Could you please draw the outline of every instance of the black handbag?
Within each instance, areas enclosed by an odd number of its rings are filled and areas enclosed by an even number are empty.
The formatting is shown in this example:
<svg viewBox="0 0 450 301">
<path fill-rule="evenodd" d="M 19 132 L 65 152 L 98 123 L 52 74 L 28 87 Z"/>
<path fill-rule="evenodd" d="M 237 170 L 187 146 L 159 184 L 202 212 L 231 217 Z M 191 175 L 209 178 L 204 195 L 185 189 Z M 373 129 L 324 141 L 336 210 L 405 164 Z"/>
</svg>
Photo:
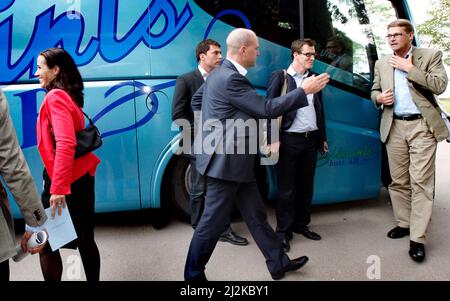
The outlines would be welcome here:
<svg viewBox="0 0 450 301">
<path fill-rule="evenodd" d="M 95 150 L 101 146 L 103 142 L 102 139 L 101 134 L 98 129 L 94 124 L 87 114 L 83 112 L 89 121 L 89 126 L 84 129 L 76 133 L 76 137 L 77 145 L 75 151 L 75 158 L 83 156 Z"/>
<path fill-rule="evenodd" d="M 94 124 L 87 114 L 82 111 L 82 113 L 86 116 L 89 121 L 89 126 L 76 133 L 76 141 L 77 143 L 75 151 L 75 158 L 78 158 L 87 154 L 95 150 L 101 146 L 103 142 L 102 139 L 101 134 L 98 129 Z M 50 132 L 53 139 L 54 145 L 56 149 L 56 142 L 51 123 L 50 123 Z"/>
</svg>

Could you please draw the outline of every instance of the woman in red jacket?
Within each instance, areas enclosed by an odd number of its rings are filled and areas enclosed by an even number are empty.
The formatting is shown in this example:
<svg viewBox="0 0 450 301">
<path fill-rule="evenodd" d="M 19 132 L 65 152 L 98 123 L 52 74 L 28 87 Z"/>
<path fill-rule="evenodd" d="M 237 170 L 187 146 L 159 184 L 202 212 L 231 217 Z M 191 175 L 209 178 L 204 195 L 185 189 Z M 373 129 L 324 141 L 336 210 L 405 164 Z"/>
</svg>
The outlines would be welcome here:
<svg viewBox="0 0 450 301">
<path fill-rule="evenodd" d="M 92 153 L 83 156 L 75 159 L 76 138 L 75 133 L 85 128 L 85 120 L 81 109 L 84 104 L 83 84 L 81 76 L 72 57 L 63 48 L 50 48 L 40 53 L 37 60 L 37 70 L 35 74 L 39 79 L 40 85 L 48 91 L 40 109 L 37 124 L 37 145 L 44 164 L 44 189 L 42 193 L 42 201 L 45 208 L 51 207 L 53 217 L 57 210 L 60 215 L 63 207 L 67 205 L 78 237 L 75 241 L 65 246 L 70 248 L 78 247 L 88 281 L 98 281 L 100 270 L 100 255 L 94 239 L 94 206 L 95 202 L 94 181 L 94 175 L 100 160 Z M 40 254 L 40 263 L 45 280 L 60 281 L 62 273 L 62 261 L 59 251 L 52 252 L 48 244 Z"/>
</svg>

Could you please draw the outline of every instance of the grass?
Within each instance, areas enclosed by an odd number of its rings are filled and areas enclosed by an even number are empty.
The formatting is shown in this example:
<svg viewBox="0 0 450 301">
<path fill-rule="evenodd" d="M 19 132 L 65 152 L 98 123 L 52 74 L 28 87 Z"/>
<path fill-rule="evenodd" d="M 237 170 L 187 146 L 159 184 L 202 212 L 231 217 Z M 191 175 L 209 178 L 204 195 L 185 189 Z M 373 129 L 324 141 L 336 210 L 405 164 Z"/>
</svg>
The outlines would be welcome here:
<svg viewBox="0 0 450 301">
<path fill-rule="evenodd" d="M 441 98 L 440 101 L 447 113 L 450 113 L 450 98 Z"/>
</svg>

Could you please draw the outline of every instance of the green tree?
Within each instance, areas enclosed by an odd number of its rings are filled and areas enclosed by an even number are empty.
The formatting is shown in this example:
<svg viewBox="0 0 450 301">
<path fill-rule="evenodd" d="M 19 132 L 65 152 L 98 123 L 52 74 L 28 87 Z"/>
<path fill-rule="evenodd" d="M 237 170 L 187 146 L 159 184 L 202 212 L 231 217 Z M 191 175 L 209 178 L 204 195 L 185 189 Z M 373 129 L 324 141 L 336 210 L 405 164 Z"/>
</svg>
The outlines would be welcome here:
<svg viewBox="0 0 450 301">
<path fill-rule="evenodd" d="M 444 62 L 448 65 L 450 65 L 450 0 L 432 0 L 427 12 L 429 17 L 424 23 L 417 26 L 419 40 L 422 46 L 441 50 L 444 54 Z"/>
</svg>

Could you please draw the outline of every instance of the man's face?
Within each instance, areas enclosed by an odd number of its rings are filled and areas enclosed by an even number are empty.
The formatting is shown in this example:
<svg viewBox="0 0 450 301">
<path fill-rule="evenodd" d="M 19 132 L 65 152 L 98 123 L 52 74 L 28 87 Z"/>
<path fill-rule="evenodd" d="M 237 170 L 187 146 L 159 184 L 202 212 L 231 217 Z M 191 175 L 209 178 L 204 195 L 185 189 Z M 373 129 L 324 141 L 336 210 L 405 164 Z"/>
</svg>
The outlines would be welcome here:
<svg viewBox="0 0 450 301">
<path fill-rule="evenodd" d="M 406 32 L 404 27 L 392 27 L 388 28 L 388 33 L 387 37 L 389 45 L 394 52 L 403 51 L 408 51 L 411 46 L 413 38 L 413 32 L 409 33 L 410 34 L 406 33 Z"/>
<path fill-rule="evenodd" d="M 208 70 L 212 70 L 221 64 L 222 56 L 221 48 L 215 45 L 211 45 L 210 44 L 209 49 L 206 53 L 207 54 L 200 54 L 200 58 L 202 65 L 203 68 L 208 71 Z"/>
<path fill-rule="evenodd" d="M 295 61 L 302 69 L 307 70 L 311 69 L 314 63 L 315 57 L 315 46 L 303 45 L 300 53 L 294 53 L 294 59 Z"/>
<path fill-rule="evenodd" d="M 247 68 L 251 67 L 256 65 L 256 61 L 258 56 L 259 56 L 259 43 L 257 38 L 255 37 L 251 43 L 243 48 L 243 56 L 244 62 L 243 66 Z"/>
</svg>

